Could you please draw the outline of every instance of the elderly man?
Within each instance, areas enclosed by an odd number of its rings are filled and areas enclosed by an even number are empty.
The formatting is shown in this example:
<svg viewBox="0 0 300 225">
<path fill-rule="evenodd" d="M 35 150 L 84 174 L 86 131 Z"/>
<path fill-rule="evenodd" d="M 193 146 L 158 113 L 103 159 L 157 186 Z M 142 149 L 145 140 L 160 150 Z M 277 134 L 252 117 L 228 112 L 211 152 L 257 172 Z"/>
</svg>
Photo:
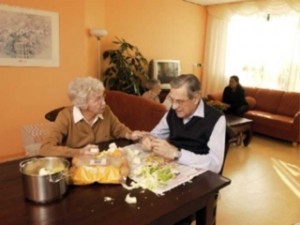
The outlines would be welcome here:
<svg viewBox="0 0 300 225">
<path fill-rule="evenodd" d="M 151 132 L 151 135 L 143 137 L 141 142 L 144 149 L 155 153 L 171 160 L 177 160 L 178 163 L 201 169 L 210 170 L 214 172 L 219 173 L 222 167 L 225 147 L 226 122 L 225 117 L 221 112 L 204 103 L 201 97 L 201 89 L 199 80 L 192 74 L 178 76 L 170 82 L 171 88 L 168 98 L 171 103 L 171 108 Z M 198 215 L 192 215 L 176 223 L 176 225 L 187 225 L 191 224 L 194 218 L 198 218 Z"/>
<path fill-rule="evenodd" d="M 170 110 L 165 114 L 161 120 L 151 132 L 151 135 L 144 137 L 141 142 L 144 149 L 155 153 L 169 159 L 178 161 L 178 163 L 201 169 L 210 170 L 214 172 L 219 173 L 222 167 L 224 155 L 225 141 L 226 123 L 225 116 L 220 112 L 214 108 L 204 103 L 201 97 L 201 92 L 200 83 L 196 76 L 192 74 L 178 76 L 170 82 L 171 88 L 168 97 L 172 105 Z"/>
</svg>

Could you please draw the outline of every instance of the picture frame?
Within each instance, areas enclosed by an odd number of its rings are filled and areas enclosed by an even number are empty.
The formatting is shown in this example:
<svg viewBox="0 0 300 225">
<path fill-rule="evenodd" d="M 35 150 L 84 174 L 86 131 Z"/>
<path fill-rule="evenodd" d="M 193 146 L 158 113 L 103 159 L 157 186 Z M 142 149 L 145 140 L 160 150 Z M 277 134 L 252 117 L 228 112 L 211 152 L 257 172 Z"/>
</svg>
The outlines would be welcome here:
<svg viewBox="0 0 300 225">
<path fill-rule="evenodd" d="M 33 67 L 59 67 L 59 13 L 40 10 L 24 8 L 0 4 L 0 66 Z"/>
<path fill-rule="evenodd" d="M 150 61 L 150 69 L 152 78 L 157 79 L 161 82 L 161 87 L 164 89 L 170 89 L 170 84 L 169 84 L 171 80 L 179 75 L 180 75 L 180 69 L 181 71 L 180 64 L 180 60 L 164 59 L 155 59 Z"/>
</svg>

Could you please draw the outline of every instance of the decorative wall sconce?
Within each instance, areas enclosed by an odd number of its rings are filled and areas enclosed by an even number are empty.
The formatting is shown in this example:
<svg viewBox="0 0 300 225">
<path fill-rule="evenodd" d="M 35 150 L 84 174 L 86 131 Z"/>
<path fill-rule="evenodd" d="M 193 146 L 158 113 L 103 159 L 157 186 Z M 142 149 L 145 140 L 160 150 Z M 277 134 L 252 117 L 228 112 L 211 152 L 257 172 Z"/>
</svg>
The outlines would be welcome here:
<svg viewBox="0 0 300 225">
<path fill-rule="evenodd" d="M 97 74 L 99 77 L 99 78 L 101 77 L 100 64 L 101 59 L 100 54 L 100 42 L 101 38 L 106 36 L 108 33 L 105 29 L 97 28 L 92 28 L 94 29 L 90 29 L 90 35 L 96 37 L 97 39 Z"/>
<path fill-rule="evenodd" d="M 107 35 L 108 33 L 105 29 L 95 28 L 94 29 L 90 29 L 90 34 L 95 37 L 98 39 L 96 40 L 99 40 L 103 37 Z"/>
</svg>

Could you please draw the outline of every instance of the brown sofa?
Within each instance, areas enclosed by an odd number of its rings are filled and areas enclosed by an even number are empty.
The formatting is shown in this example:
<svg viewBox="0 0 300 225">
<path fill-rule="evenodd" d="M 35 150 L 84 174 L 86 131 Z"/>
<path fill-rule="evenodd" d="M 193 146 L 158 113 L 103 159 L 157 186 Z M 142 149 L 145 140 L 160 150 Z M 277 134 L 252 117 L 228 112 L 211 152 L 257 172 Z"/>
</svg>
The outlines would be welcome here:
<svg viewBox="0 0 300 225">
<path fill-rule="evenodd" d="M 151 131 L 154 127 L 159 121 L 166 112 L 166 108 L 161 104 L 142 98 L 143 97 L 128 94 L 118 91 L 106 91 L 106 102 L 114 113 L 119 119 L 123 123 L 133 130 L 140 130 Z"/>
<path fill-rule="evenodd" d="M 121 122 L 125 124 L 133 130 L 139 130 L 150 131 L 159 121 L 162 117 L 166 111 L 166 108 L 162 105 L 143 98 L 139 96 L 131 95 L 118 91 L 106 91 L 106 101 L 107 105 L 109 105 L 111 109 Z M 45 116 L 46 119 L 50 121 L 54 121 L 59 111 L 65 107 L 61 107 L 48 112 Z"/>
<path fill-rule="evenodd" d="M 254 121 L 252 127 L 253 131 L 259 133 L 273 137 L 293 142 L 294 146 L 300 142 L 300 93 L 294 92 L 287 92 L 283 91 L 259 88 L 248 87 L 244 87 L 247 101 L 249 105 L 249 110 L 243 116 Z M 208 100 L 222 100 L 222 93 L 214 93 L 207 96 Z"/>
</svg>

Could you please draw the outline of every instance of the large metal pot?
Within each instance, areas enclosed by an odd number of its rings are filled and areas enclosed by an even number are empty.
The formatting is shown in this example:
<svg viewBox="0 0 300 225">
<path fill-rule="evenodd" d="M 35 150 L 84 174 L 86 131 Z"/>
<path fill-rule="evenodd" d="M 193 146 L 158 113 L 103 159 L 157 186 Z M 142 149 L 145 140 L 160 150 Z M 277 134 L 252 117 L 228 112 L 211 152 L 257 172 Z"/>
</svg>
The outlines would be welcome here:
<svg viewBox="0 0 300 225">
<path fill-rule="evenodd" d="M 69 161 L 63 158 L 57 157 L 43 157 L 39 158 L 33 158 L 22 161 L 19 165 L 22 176 L 24 194 L 26 198 L 35 202 L 44 203 L 56 200 L 60 198 L 67 192 L 68 186 L 68 170 L 70 165 Z"/>
</svg>

